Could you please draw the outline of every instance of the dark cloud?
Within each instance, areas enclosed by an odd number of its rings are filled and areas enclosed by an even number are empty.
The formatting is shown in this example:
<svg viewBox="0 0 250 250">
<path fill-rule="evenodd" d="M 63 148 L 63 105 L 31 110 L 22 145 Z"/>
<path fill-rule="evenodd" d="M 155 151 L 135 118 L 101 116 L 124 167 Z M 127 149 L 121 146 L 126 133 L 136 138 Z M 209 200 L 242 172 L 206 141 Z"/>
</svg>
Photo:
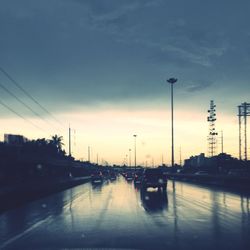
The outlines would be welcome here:
<svg viewBox="0 0 250 250">
<path fill-rule="evenodd" d="M 246 81 L 250 77 L 249 62 L 250 38 L 248 25 L 250 21 L 248 10 L 250 6 L 249 1 L 242 0 L 240 4 L 230 0 L 201 2 L 196 0 L 184 1 L 129 0 L 125 1 L 110 0 L 106 1 L 92 0 L 22 0 L 2 0 L 0 14 L 0 29 L 1 33 L 0 42 L 0 65 L 13 75 L 27 89 L 41 100 L 45 100 L 53 108 L 61 109 L 63 105 L 83 105 L 106 102 L 116 103 L 119 101 L 132 103 L 139 100 L 157 100 L 163 96 L 162 83 L 168 75 L 175 76 L 185 82 L 191 83 L 185 88 L 189 93 L 204 90 L 211 91 L 210 85 L 215 81 L 220 85 L 227 84 L 227 88 L 233 85 L 229 80 L 237 80 L 238 85 L 247 88 Z M 61 105 L 52 105 L 59 102 Z M 1 95 L 4 99 L 8 97 Z"/>
<path fill-rule="evenodd" d="M 127 1 L 123 4 L 116 5 L 118 2 L 110 1 L 104 7 L 97 2 L 92 1 L 87 4 L 89 12 L 89 20 L 92 28 L 102 30 L 108 33 L 114 34 L 116 40 L 129 44 L 134 44 L 146 47 L 149 50 L 158 50 L 158 53 L 165 54 L 167 57 L 172 55 L 181 62 L 185 60 L 190 63 L 199 64 L 208 67 L 212 65 L 212 58 L 221 56 L 227 51 L 227 46 L 223 33 L 214 29 L 215 27 L 191 26 L 191 21 L 182 17 L 172 17 L 172 15 L 168 18 L 159 8 L 158 11 L 161 15 L 158 17 L 159 21 L 155 21 L 155 13 L 145 11 L 149 5 L 150 1 Z M 167 8 L 169 6 L 158 0 L 158 4 L 153 6 L 159 6 Z M 144 13 L 137 10 L 144 9 Z"/>
<path fill-rule="evenodd" d="M 199 83 L 190 84 L 187 88 L 187 91 L 190 92 L 196 92 L 201 91 L 208 88 L 212 85 L 213 85 L 213 82 L 200 81 Z"/>
</svg>

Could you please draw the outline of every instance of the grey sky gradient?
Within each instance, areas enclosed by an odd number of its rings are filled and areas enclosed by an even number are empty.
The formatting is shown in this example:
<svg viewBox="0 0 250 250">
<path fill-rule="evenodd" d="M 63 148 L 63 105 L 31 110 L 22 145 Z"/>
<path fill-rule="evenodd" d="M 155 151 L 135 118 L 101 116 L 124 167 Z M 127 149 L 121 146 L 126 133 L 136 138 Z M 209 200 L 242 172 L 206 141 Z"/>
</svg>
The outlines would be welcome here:
<svg viewBox="0 0 250 250">
<path fill-rule="evenodd" d="M 210 99 L 215 99 L 221 104 L 221 108 L 226 111 L 235 112 L 232 108 L 249 97 L 250 85 L 249 81 L 250 77 L 250 0 L 212 0 L 208 1 L 192 0 L 152 0 L 104 0 L 1 0 L 0 15 L 0 66 L 4 67 L 7 71 L 44 105 L 54 112 L 60 112 L 74 108 L 89 107 L 104 104 L 129 106 L 135 103 L 160 103 L 167 99 L 169 90 L 165 82 L 166 78 L 174 76 L 179 79 L 176 89 L 178 105 L 196 106 L 202 103 L 207 107 Z M 0 81 L 18 94 L 18 91 L 0 74 Z M 1 91 L 0 97 L 8 103 L 16 105 L 8 95 Z"/>
</svg>

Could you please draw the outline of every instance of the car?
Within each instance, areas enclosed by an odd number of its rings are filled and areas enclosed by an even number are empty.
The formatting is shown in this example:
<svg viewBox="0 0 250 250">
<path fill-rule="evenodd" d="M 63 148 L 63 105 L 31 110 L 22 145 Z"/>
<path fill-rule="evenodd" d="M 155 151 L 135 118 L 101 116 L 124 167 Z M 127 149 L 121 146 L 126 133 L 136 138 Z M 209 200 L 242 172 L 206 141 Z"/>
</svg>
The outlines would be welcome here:
<svg viewBox="0 0 250 250">
<path fill-rule="evenodd" d="M 228 176 L 241 177 L 248 177 L 249 179 L 250 175 L 250 172 L 245 169 L 231 169 L 230 171 L 229 169 Z"/>
<path fill-rule="evenodd" d="M 142 187 L 143 189 L 147 189 L 149 187 L 161 189 L 165 190 L 167 186 L 167 179 L 164 175 L 161 169 L 157 168 L 151 169 L 145 169 L 143 173 L 142 182 Z"/>
<path fill-rule="evenodd" d="M 210 174 L 206 171 L 199 171 L 194 173 L 196 175 L 200 175 L 205 176 Z"/>
<path fill-rule="evenodd" d="M 140 184 L 142 183 L 143 173 L 142 171 L 137 171 L 136 173 L 135 171 L 134 178 L 134 183 L 135 185 Z"/>
<path fill-rule="evenodd" d="M 109 178 L 111 181 L 115 181 L 117 177 L 115 172 L 110 172 Z"/>
<path fill-rule="evenodd" d="M 167 193 L 162 191 L 162 192 L 151 192 L 144 190 L 141 189 L 140 191 L 140 195 L 142 203 L 141 203 L 146 212 L 151 213 L 158 212 L 163 210 L 168 207 L 168 202 Z"/>
<path fill-rule="evenodd" d="M 176 173 L 179 174 L 183 174 L 184 173 L 184 169 L 178 169 Z"/>
<path fill-rule="evenodd" d="M 94 184 L 98 184 L 103 183 L 103 176 L 101 171 L 98 171 L 94 172 L 91 176 L 91 182 Z"/>
<path fill-rule="evenodd" d="M 125 175 L 125 179 L 128 181 L 132 181 L 134 177 L 132 172 L 127 172 Z"/>
<path fill-rule="evenodd" d="M 108 180 L 110 177 L 110 171 L 105 169 L 106 170 L 102 170 L 101 172 L 103 177 L 103 179 Z"/>
</svg>

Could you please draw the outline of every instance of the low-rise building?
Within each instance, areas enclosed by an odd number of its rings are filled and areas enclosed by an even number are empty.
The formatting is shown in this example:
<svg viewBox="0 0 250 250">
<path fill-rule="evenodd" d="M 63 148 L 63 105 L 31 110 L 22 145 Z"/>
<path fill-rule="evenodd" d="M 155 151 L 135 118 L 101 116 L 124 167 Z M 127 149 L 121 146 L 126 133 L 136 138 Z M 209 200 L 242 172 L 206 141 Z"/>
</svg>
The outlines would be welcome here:
<svg viewBox="0 0 250 250">
<path fill-rule="evenodd" d="M 21 135 L 5 134 L 4 135 L 4 142 L 11 145 L 20 145 L 28 141 L 29 140 L 25 137 Z"/>
<path fill-rule="evenodd" d="M 184 167 L 197 169 L 204 168 L 208 170 L 223 170 L 228 170 L 228 169 L 241 167 L 241 162 L 237 159 L 228 154 L 222 153 L 218 155 L 211 157 L 205 157 L 205 153 L 201 153 L 201 154 L 196 156 L 192 156 L 188 159 L 185 160 L 185 162 Z"/>
<path fill-rule="evenodd" d="M 187 158 L 184 162 L 184 166 L 187 167 L 200 167 L 206 165 L 206 159 L 208 158 L 206 158 L 204 153 L 200 153 L 202 154 L 195 156 L 191 156 L 188 160 Z"/>
</svg>

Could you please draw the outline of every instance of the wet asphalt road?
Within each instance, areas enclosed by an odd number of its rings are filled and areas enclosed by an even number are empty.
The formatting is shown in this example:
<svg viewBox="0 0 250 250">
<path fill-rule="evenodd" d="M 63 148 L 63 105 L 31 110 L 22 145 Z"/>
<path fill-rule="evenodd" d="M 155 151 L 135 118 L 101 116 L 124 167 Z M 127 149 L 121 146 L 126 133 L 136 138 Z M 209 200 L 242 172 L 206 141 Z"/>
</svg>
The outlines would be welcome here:
<svg viewBox="0 0 250 250">
<path fill-rule="evenodd" d="M 134 187 L 133 183 L 128 183 L 120 176 L 116 182 L 106 182 L 102 185 L 94 186 L 88 183 L 31 203 L 19 208 L 0 215 L 0 249 L 114 249 L 246 249 L 250 249 L 250 219 L 249 196 L 226 192 L 216 189 L 198 186 L 185 183 L 168 181 L 167 192 L 158 192 L 152 189 L 145 193 Z"/>
</svg>

